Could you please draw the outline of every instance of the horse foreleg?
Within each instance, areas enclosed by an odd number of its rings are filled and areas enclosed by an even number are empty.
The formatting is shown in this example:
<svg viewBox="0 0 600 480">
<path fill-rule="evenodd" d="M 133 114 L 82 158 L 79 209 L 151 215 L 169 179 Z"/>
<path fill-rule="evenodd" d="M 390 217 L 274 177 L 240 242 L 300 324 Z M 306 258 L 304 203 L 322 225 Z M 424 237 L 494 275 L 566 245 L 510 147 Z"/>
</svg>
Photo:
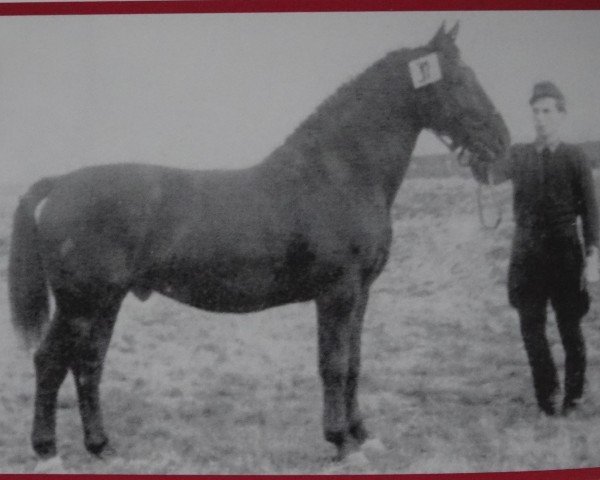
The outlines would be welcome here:
<svg viewBox="0 0 600 480">
<path fill-rule="evenodd" d="M 348 375 L 346 387 L 346 405 L 349 428 L 349 434 L 361 444 L 368 438 L 368 433 L 364 425 L 358 402 L 358 397 L 357 393 L 360 370 L 361 354 L 361 339 L 364 316 L 368 300 L 368 289 L 358 295 L 350 326 L 350 341 L 349 364 Z"/>
<path fill-rule="evenodd" d="M 105 356 L 110 342 L 118 308 L 111 307 L 110 309 L 105 309 L 93 316 L 80 317 L 74 320 L 72 328 L 75 340 L 74 356 L 71 364 L 71 368 L 74 376 L 78 396 L 80 413 L 83 425 L 85 446 L 90 453 L 100 455 L 105 449 L 108 444 L 108 438 L 104 430 L 100 402 L 99 389 Z"/>
<path fill-rule="evenodd" d="M 323 426 L 325 439 L 335 445 L 338 451 L 338 458 L 343 458 L 348 452 L 351 446 L 346 397 L 349 370 L 350 348 L 353 315 L 357 299 L 352 288 L 340 285 L 317 299 L 319 350 L 319 369 L 323 384 L 324 396 Z"/>
<path fill-rule="evenodd" d="M 40 346 L 34 356 L 34 361 L 36 377 L 36 388 L 33 426 L 31 438 L 33 449 L 42 458 L 52 457 L 56 455 L 56 411 L 58 391 L 66 376 L 70 357 L 70 334 L 68 320 L 58 309 Z"/>
</svg>

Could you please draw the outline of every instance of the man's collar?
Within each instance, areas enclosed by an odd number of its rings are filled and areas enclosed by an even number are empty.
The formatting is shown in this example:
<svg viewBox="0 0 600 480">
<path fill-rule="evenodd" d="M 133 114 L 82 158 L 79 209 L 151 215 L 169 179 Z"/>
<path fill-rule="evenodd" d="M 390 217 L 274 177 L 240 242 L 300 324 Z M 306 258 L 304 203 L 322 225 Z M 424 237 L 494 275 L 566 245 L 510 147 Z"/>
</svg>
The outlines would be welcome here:
<svg viewBox="0 0 600 480">
<path fill-rule="evenodd" d="M 554 153 L 560 144 L 562 142 L 558 139 L 546 142 L 540 140 L 536 140 L 534 143 L 535 148 L 537 152 L 537 153 L 541 153 L 545 148 L 547 148 L 553 153 Z"/>
</svg>

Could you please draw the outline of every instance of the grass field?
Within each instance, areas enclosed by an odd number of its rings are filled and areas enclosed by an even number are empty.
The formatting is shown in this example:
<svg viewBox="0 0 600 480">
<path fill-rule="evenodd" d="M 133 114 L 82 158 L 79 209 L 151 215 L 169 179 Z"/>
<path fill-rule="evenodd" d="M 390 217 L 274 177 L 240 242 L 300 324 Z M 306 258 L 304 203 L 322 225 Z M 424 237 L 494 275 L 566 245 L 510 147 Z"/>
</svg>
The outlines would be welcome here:
<svg viewBox="0 0 600 480">
<path fill-rule="evenodd" d="M 497 231 L 484 231 L 477 221 L 474 180 L 455 177 L 443 179 L 410 179 L 402 186 L 394 208 L 395 234 L 390 261 L 373 289 L 365 324 L 360 398 L 368 426 L 386 448 L 369 450 L 360 462 L 332 463 L 333 448 L 323 440 L 321 432 L 321 387 L 317 372 L 315 311 L 313 304 L 298 304 L 250 315 L 218 315 L 188 308 L 154 294 L 145 304 L 129 296 L 121 312 L 109 353 L 102 388 L 105 423 L 116 453 L 100 461 L 84 450 L 73 384 L 70 378 L 61 389 L 58 417 L 59 450 L 67 471 L 87 473 L 376 473 L 487 471 L 589 467 L 600 465 L 600 362 L 599 287 L 594 287 L 594 305 L 584 324 L 588 345 L 589 369 L 587 394 L 581 410 L 569 418 L 549 419 L 538 415 L 515 312 L 507 306 L 505 280 L 512 229 L 509 185 L 499 189 L 505 219 Z M 37 465 L 29 443 L 34 382 L 31 356 L 15 348 L 6 298 L 6 260 L 11 216 L 20 187 L 2 185 L 0 211 L 0 472 L 30 472 Z M 549 321 L 549 332 L 558 365 L 562 368 L 563 356 L 554 321 Z"/>
</svg>

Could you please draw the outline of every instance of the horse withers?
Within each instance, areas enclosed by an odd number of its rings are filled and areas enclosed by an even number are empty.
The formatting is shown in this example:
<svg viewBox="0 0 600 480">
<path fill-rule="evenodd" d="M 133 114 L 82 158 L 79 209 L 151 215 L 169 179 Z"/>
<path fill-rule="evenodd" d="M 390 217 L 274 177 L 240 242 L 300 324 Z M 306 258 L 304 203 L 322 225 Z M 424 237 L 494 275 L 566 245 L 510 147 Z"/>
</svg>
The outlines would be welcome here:
<svg viewBox="0 0 600 480">
<path fill-rule="evenodd" d="M 323 385 L 323 424 L 325 439 L 335 445 L 340 459 L 368 438 L 357 400 L 362 322 L 371 286 L 386 264 L 392 236 L 390 210 L 420 132 L 426 128 L 451 139 L 453 148 L 467 149 L 478 162 L 491 162 L 504 155 L 510 140 L 506 126 L 469 67 L 462 63 L 455 41 L 458 25 L 447 32 L 443 25 L 430 42 L 423 47 L 393 51 L 335 92 L 263 162 L 247 169 L 228 171 L 197 171 L 138 164 L 121 164 L 90 167 L 36 182 L 22 198 L 15 213 L 9 265 L 10 296 L 14 326 L 26 343 L 38 346 L 34 356 L 36 383 L 32 444 L 39 457 L 56 456 L 55 426 L 57 393 L 69 369 L 74 375 L 87 450 L 100 455 L 108 445 L 101 416 L 99 390 L 103 364 L 121 302 L 129 291 L 144 299 L 154 291 L 189 305 L 214 312 L 251 312 L 293 302 L 317 302 L 319 369 Z M 55 298 L 55 312 L 49 317 L 49 290 Z"/>
</svg>

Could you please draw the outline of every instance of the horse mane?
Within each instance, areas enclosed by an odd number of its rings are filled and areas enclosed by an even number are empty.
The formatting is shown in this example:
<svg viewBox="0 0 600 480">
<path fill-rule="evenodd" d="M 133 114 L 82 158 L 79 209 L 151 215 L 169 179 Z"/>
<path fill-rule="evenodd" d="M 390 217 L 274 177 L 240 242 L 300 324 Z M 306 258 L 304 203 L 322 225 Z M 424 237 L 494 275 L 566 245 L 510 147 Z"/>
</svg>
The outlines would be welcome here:
<svg viewBox="0 0 600 480">
<path fill-rule="evenodd" d="M 391 115 L 402 113 L 403 109 L 397 108 L 402 102 L 407 103 L 410 99 L 410 81 L 408 70 L 405 66 L 411 58 L 414 49 L 404 48 L 389 53 L 343 84 L 331 95 L 318 105 L 314 112 L 306 118 L 266 160 L 267 163 L 281 159 L 277 152 L 281 150 L 299 149 L 301 151 L 331 149 L 336 148 L 336 133 L 345 127 L 351 126 L 354 132 L 353 142 L 357 144 L 373 139 L 373 133 L 381 135 L 385 129 L 390 127 Z M 407 117 L 394 119 L 400 121 L 408 121 Z"/>
<path fill-rule="evenodd" d="M 408 62 L 410 49 L 403 49 L 390 52 L 370 66 L 365 70 L 340 86 L 334 93 L 324 100 L 308 118 L 300 124 L 294 133 L 301 131 L 305 126 L 318 121 L 322 118 L 338 121 L 338 115 L 351 110 L 365 99 L 361 94 L 376 90 L 383 94 L 392 94 L 392 90 L 386 87 L 392 80 L 400 80 L 403 76 L 408 79 L 407 75 L 398 67 Z"/>
</svg>

